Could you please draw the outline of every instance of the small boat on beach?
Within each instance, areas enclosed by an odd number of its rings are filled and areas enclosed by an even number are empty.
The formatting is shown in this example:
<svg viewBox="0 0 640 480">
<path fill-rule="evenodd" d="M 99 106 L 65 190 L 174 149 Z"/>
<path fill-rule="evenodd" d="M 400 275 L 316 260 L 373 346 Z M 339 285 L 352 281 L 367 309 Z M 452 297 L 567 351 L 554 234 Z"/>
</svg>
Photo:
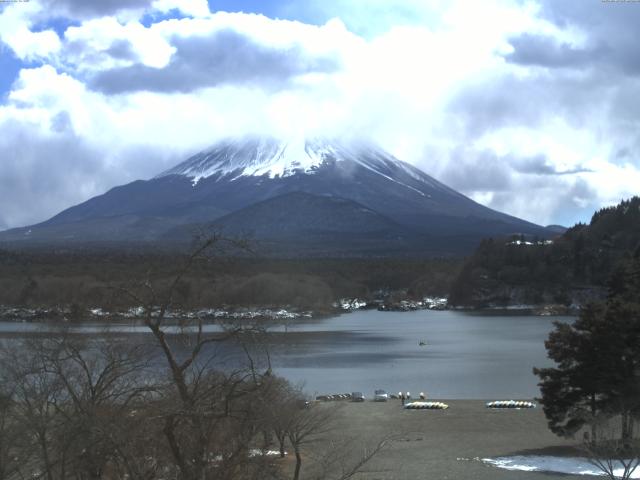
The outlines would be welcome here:
<svg viewBox="0 0 640 480">
<path fill-rule="evenodd" d="M 534 402 L 526 401 L 503 400 L 501 401 L 494 401 L 486 403 L 486 408 L 499 409 L 515 409 L 536 408 L 536 404 Z"/>
<path fill-rule="evenodd" d="M 431 410 L 444 410 L 449 408 L 448 404 L 441 402 L 429 402 L 416 401 L 405 404 L 404 407 L 405 409 L 416 410 L 420 410 L 424 409 Z"/>
</svg>

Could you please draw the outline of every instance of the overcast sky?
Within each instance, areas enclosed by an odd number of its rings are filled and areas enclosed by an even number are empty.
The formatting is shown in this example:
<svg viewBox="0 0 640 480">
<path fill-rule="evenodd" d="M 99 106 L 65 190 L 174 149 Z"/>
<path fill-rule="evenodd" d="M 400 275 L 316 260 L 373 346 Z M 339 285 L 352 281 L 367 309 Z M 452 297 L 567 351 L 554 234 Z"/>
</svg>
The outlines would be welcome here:
<svg viewBox="0 0 640 480">
<path fill-rule="evenodd" d="M 223 137 L 245 133 L 273 134 L 282 136 L 349 133 L 368 137 L 397 156 L 485 205 L 540 224 L 587 222 L 594 210 L 640 192 L 640 3 L 593 0 L 311 0 L 302 2 L 294 0 L 26 0 L 0 5 L 0 229 L 40 222 L 63 209 L 125 182 L 151 177 Z"/>
</svg>

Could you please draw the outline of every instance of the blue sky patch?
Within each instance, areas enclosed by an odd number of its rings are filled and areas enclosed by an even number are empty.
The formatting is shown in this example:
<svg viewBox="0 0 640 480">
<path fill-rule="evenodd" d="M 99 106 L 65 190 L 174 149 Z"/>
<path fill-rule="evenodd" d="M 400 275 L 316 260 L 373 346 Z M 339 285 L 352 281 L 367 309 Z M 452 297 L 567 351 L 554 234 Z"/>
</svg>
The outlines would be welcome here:
<svg viewBox="0 0 640 480">
<path fill-rule="evenodd" d="M 0 45 L 0 103 L 5 103 L 7 94 L 10 90 L 13 83 L 17 78 L 20 70 L 23 66 L 23 62 L 17 59 L 8 47 Z"/>
</svg>

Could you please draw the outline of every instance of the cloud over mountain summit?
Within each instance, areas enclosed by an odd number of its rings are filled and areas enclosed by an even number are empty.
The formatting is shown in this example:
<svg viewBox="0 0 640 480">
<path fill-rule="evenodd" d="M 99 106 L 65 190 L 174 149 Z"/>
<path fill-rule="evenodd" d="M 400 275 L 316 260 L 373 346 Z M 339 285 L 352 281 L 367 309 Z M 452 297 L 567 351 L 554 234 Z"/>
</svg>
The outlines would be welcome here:
<svg viewBox="0 0 640 480">
<path fill-rule="evenodd" d="M 96 2 L 33 0 L 0 5 L 0 85 L 11 86 L 0 93 L 1 223 L 11 227 L 37 222 L 68 206 L 135 178 L 147 178 L 223 137 L 250 133 L 283 135 L 314 134 L 364 136 L 381 146 L 483 204 L 538 223 L 568 223 L 586 219 L 587 212 L 635 193 L 640 182 L 640 104 L 640 65 L 636 51 L 640 5 L 626 2 L 570 2 L 509 0 L 434 2 L 294 1 L 116 0 Z"/>
</svg>

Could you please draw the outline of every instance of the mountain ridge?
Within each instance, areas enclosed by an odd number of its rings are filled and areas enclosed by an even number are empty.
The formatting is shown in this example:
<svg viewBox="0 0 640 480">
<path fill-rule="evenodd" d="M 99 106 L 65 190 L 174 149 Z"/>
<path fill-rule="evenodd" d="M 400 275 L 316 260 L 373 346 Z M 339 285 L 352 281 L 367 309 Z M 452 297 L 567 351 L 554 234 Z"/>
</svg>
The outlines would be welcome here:
<svg viewBox="0 0 640 480">
<path fill-rule="evenodd" d="M 310 195 L 339 198 L 356 203 L 397 224 L 399 232 L 411 231 L 417 236 L 425 236 L 445 254 L 469 253 L 481 238 L 494 235 L 521 234 L 549 237 L 553 233 L 540 226 L 490 209 L 477 203 L 438 181 L 419 169 L 394 157 L 371 143 L 358 141 L 349 142 L 321 139 L 282 141 L 269 137 L 248 137 L 243 140 L 224 140 L 148 180 L 139 180 L 113 188 L 107 192 L 63 211 L 46 221 L 33 226 L 0 232 L 0 241 L 27 244 L 34 243 L 104 241 L 125 242 L 130 241 L 163 242 L 184 225 L 210 225 L 219 219 L 258 203 L 293 192 L 303 192 Z M 354 220 L 351 209 L 336 209 L 335 215 L 346 215 Z M 325 208 L 329 204 L 315 201 L 308 206 Z M 425 251 L 434 251 L 431 245 L 425 245 Z"/>
</svg>

